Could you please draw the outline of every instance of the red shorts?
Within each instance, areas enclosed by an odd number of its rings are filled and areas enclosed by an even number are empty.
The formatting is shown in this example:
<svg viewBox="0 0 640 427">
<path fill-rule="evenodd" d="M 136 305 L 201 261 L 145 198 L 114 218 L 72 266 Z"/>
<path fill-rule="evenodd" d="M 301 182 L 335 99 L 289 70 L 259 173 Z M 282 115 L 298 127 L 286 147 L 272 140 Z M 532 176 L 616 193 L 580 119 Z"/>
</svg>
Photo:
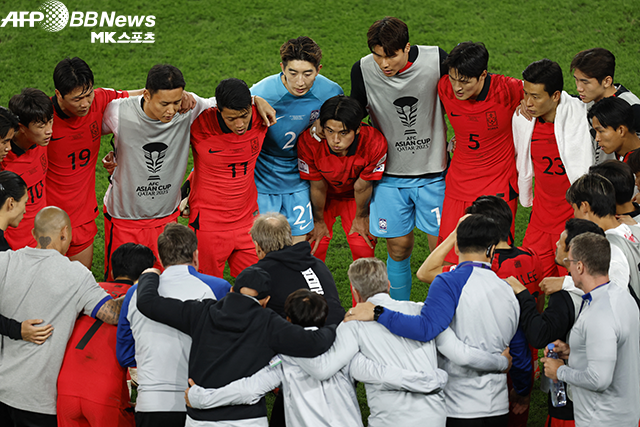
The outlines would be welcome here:
<svg viewBox="0 0 640 427">
<path fill-rule="evenodd" d="M 111 406 L 107 406 L 74 396 L 58 395 L 57 402 L 57 418 L 59 427 L 135 427 L 134 411 L 127 411 L 122 408 Z"/>
<path fill-rule="evenodd" d="M 87 248 L 93 245 L 94 239 L 98 229 L 94 219 L 91 221 L 83 224 L 72 229 L 72 235 L 71 244 L 66 254 L 67 258 L 79 254 Z"/>
<path fill-rule="evenodd" d="M 130 242 L 147 246 L 152 250 L 156 258 L 154 267 L 163 270 L 158 252 L 157 243 L 158 236 L 163 232 L 166 225 L 172 222 L 177 222 L 178 212 L 168 216 L 156 219 L 142 220 L 128 220 L 112 218 L 104 209 L 104 215 L 105 237 L 105 281 L 112 281 L 111 257 L 114 251 L 123 244 Z"/>
<path fill-rule="evenodd" d="M 526 231 L 522 246 L 533 249 L 538 254 L 543 271 L 542 277 L 558 277 L 568 275 L 567 269 L 555 263 L 556 248 L 556 244 L 559 239 L 561 233 L 548 233 L 540 230 L 534 226 L 529 224 Z"/>
<path fill-rule="evenodd" d="M 438 245 L 444 241 L 455 229 L 460 218 L 466 214 L 466 210 L 474 202 L 461 201 L 453 199 L 445 195 L 438 239 Z M 512 212 L 513 218 L 511 229 L 511 236 L 515 236 L 515 220 L 517 205 L 517 199 L 515 199 L 507 202 Z M 445 257 L 445 261 L 454 264 L 458 264 L 458 258 L 453 248 Z M 509 244 L 513 244 L 513 242 L 508 242 Z"/>
<path fill-rule="evenodd" d="M 575 427 L 575 420 L 565 420 L 554 418 L 549 417 L 551 416 L 547 416 L 547 418 L 545 422 L 544 427 Z"/>
<path fill-rule="evenodd" d="M 199 271 L 205 274 L 211 275 L 222 278 L 224 270 L 225 264 L 228 260 L 231 275 L 235 277 L 245 268 L 258 262 L 255 247 L 249 233 L 249 229 L 240 229 L 228 231 L 205 231 L 194 229 L 198 239 L 199 263 Z"/>
<path fill-rule="evenodd" d="M 314 255 L 324 262 L 330 241 L 333 235 L 333 226 L 338 216 L 341 218 L 342 227 L 346 235 L 347 241 L 351 250 L 353 260 L 366 257 L 375 257 L 375 243 L 373 249 L 368 246 L 363 237 L 356 233 L 349 234 L 357 208 L 355 199 L 333 199 L 327 198 L 324 211 L 324 220 L 330 233 L 330 237 L 324 237 L 320 242 L 317 250 Z"/>
</svg>

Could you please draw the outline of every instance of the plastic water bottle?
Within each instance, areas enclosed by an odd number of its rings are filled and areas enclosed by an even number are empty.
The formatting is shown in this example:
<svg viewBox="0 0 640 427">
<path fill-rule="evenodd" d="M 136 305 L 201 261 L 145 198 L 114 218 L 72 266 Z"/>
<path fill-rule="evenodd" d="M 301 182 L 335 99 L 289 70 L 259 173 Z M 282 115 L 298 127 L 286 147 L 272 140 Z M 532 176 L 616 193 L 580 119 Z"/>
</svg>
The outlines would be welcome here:
<svg viewBox="0 0 640 427">
<path fill-rule="evenodd" d="M 566 391 L 566 386 L 564 382 L 559 380 L 552 380 L 551 378 L 547 378 L 549 382 L 549 390 L 551 397 L 552 405 L 555 407 L 561 407 L 566 406 L 567 402 Z M 554 351 L 555 345 L 551 343 L 547 345 L 548 353 L 546 357 L 554 359 L 559 359 L 558 354 Z"/>
</svg>

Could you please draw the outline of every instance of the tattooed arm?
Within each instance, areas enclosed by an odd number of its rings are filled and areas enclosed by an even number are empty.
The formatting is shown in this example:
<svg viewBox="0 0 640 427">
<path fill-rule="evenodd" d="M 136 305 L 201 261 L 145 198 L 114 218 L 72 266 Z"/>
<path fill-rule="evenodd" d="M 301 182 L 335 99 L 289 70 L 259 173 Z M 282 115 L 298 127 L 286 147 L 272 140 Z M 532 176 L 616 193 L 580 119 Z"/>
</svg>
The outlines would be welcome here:
<svg viewBox="0 0 640 427">
<path fill-rule="evenodd" d="M 119 316 L 122 305 L 124 299 L 124 295 L 122 297 L 105 302 L 96 314 L 96 317 L 106 323 L 114 325 L 118 325 Z"/>
</svg>

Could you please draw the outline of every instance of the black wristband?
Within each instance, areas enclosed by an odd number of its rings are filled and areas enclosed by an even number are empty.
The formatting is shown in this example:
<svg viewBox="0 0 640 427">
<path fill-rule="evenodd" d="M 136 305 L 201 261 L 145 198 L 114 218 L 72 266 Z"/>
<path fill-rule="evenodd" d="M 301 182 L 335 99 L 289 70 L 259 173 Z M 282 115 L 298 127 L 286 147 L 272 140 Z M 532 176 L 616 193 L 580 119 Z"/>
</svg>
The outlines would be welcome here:
<svg viewBox="0 0 640 427">
<path fill-rule="evenodd" d="M 384 307 L 380 305 L 374 307 L 374 315 L 373 320 L 376 321 L 377 321 L 379 317 L 384 311 Z"/>
</svg>

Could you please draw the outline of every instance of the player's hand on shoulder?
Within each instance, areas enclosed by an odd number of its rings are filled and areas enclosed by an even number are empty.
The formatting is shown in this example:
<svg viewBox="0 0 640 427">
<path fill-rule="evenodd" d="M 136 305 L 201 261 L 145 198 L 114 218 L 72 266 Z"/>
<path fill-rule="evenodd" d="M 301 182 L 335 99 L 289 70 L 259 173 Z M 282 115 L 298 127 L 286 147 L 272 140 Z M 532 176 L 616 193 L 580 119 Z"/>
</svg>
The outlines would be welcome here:
<svg viewBox="0 0 640 427">
<path fill-rule="evenodd" d="M 513 290 L 516 295 L 525 290 L 526 290 L 526 287 L 517 279 L 513 276 L 503 279 L 511 286 Z"/>
<path fill-rule="evenodd" d="M 321 142 L 321 140 L 325 138 L 324 132 L 319 119 L 315 119 L 317 120 L 310 126 L 309 131 L 311 136 L 319 142 Z"/>
<path fill-rule="evenodd" d="M 182 199 L 179 206 L 180 214 L 181 216 L 185 218 L 189 218 L 190 216 L 189 197 L 185 197 L 187 198 Z"/>
<path fill-rule="evenodd" d="M 365 321 L 373 321 L 374 317 L 374 313 L 375 305 L 370 302 L 361 302 L 354 307 L 348 310 L 345 316 L 344 320 L 345 322 L 354 320 Z"/>
<path fill-rule="evenodd" d="M 617 220 L 620 224 L 624 224 L 632 226 L 634 225 L 638 225 L 637 221 L 636 221 L 629 215 L 616 215 Z"/>
<path fill-rule="evenodd" d="M 276 112 L 274 108 L 264 99 L 258 96 L 254 96 L 253 99 L 256 107 L 259 113 L 263 120 L 264 125 L 268 127 L 277 124 Z"/>
<path fill-rule="evenodd" d="M 192 93 L 185 91 L 183 91 L 183 95 L 182 95 L 179 113 L 183 114 L 191 110 L 195 107 L 197 103 Z"/>
<path fill-rule="evenodd" d="M 188 407 L 192 407 L 192 406 L 189 400 L 189 392 L 192 386 L 196 385 L 193 379 L 189 378 L 188 381 L 189 386 L 185 391 L 185 398 L 186 406 Z"/>
<path fill-rule="evenodd" d="M 546 295 L 550 295 L 559 291 L 562 290 L 562 286 L 564 281 L 564 277 L 545 277 L 540 283 L 540 288 Z"/>
<path fill-rule="evenodd" d="M 53 326 L 49 324 L 44 326 L 34 326 L 43 323 L 43 319 L 30 319 L 22 322 L 21 325 L 21 335 L 23 340 L 34 343 L 40 345 L 44 343 L 51 335 L 53 331 Z"/>
<path fill-rule="evenodd" d="M 109 174 L 110 175 L 112 175 L 114 171 L 117 166 L 117 163 L 115 157 L 114 151 L 109 151 L 102 160 L 102 164 Z"/>
<path fill-rule="evenodd" d="M 455 135 L 449 140 L 448 144 L 447 149 L 448 152 L 452 153 L 455 151 L 456 145 L 456 139 Z"/>
<path fill-rule="evenodd" d="M 508 361 L 508 366 L 503 372 L 503 373 L 507 373 L 510 369 L 512 365 L 512 357 L 510 353 L 510 348 L 508 347 L 500 354 L 509 360 Z"/>
<path fill-rule="evenodd" d="M 532 121 L 533 117 L 528 111 L 526 107 L 526 104 L 523 98 L 520 103 L 516 108 L 515 112 L 518 116 L 520 115 L 529 121 Z"/>
</svg>

